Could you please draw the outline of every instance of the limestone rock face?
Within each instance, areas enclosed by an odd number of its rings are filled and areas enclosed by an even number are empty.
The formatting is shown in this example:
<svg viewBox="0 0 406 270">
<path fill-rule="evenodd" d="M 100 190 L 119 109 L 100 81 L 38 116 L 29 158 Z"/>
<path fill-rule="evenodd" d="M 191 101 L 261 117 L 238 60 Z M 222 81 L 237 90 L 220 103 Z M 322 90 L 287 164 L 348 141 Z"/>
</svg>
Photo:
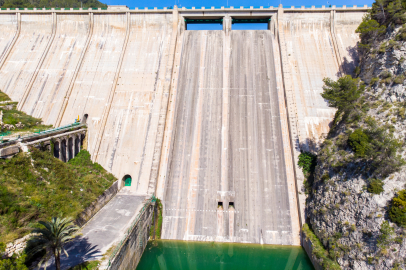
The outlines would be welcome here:
<svg viewBox="0 0 406 270">
<path fill-rule="evenodd" d="M 342 269 L 406 269 L 406 230 L 389 221 L 388 208 L 390 202 L 399 190 L 405 189 L 406 179 L 406 168 L 404 167 L 382 179 L 384 184 L 382 193 L 378 195 L 369 193 L 367 189 L 369 177 L 362 173 L 367 164 L 357 161 L 351 148 L 339 150 L 336 145 L 342 145 L 343 138 L 348 138 L 348 132 L 364 126 L 368 116 L 373 117 L 381 125 L 390 124 L 395 137 L 405 143 L 406 131 L 406 117 L 399 116 L 406 100 L 406 42 L 397 42 L 397 46 L 387 48 L 386 52 L 371 54 L 361 61 L 361 72 L 359 77 L 366 83 L 365 99 L 376 106 L 371 106 L 362 119 L 355 123 L 338 126 L 328 137 L 318 154 L 318 162 L 311 194 L 307 197 L 306 212 L 306 218 L 313 230 L 331 254 L 335 252 L 335 256 Z M 390 244 L 384 245 L 379 241 L 381 226 L 384 221 L 388 221 L 394 230 L 394 234 L 390 238 Z M 395 36 L 396 30 L 383 41 L 387 42 Z M 399 154 L 405 158 L 406 143 Z M 346 165 L 340 167 L 340 163 Z"/>
</svg>

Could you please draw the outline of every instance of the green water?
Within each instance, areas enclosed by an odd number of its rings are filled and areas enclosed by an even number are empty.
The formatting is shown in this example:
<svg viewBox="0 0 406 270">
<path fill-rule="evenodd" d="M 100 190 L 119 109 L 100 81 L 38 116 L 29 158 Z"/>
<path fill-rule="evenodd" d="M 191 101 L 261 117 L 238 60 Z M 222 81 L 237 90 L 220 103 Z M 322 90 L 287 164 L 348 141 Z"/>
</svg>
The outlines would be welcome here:
<svg viewBox="0 0 406 270">
<path fill-rule="evenodd" d="M 213 270 L 217 269 L 222 270 L 233 270 L 252 269 L 256 270 L 265 269 L 269 270 L 271 269 L 280 270 L 296 269 L 307 270 L 314 269 L 303 248 L 294 246 L 261 245 L 229 243 L 199 242 L 193 242 L 161 240 L 149 242 L 136 270 Z"/>
</svg>

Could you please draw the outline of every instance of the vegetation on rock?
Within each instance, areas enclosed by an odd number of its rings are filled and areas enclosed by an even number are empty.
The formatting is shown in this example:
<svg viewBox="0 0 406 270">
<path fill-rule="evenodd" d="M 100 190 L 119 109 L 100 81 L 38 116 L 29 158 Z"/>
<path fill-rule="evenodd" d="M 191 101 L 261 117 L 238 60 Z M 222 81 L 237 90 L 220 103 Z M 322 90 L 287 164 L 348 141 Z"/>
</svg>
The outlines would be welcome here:
<svg viewBox="0 0 406 270">
<path fill-rule="evenodd" d="M 380 194 L 384 191 L 383 186 L 384 184 L 382 180 L 378 179 L 372 179 L 369 184 L 368 191 L 369 192 L 375 194 Z"/>
<path fill-rule="evenodd" d="M 406 189 L 400 191 L 405 185 L 404 181 L 406 149 L 405 145 L 406 113 L 406 25 L 401 25 L 406 23 L 406 1 L 394 0 L 377 0 L 356 31 L 362 37 L 357 49 L 361 64 L 355 69 L 356 79 L 348 75 L 335 80 L 325 78 L 322 96 L 328 102 L 329 106 L 337 109 L 330 131 L 317 154 L 317 165 L 314 171 L 312 185 L 307 185 L 306 217 L 314 232 L 314 236 L 325 250 L 324 255 L 346 269 L 373 269 L 406 269 L 406 256 L 398 250 L 404 249 L 404 229 L 406 225 Z M 397 192 L 396 196 L 391 199 L 390 195 Z M 323 265 L 326 270 L 330 268 Z"/>
<path fill-rule="evenodd" d="M 361 130 L 363 129 L 356 129 L 355 131 L 350 134 L 348 141 L 349 146 L 350 146 L 356 155 L 360 157 L 364 157 L 367 150 L 368 150 L 369 144 L 369 137 Z"/>
<path fill-rule="evenodd" d="M 75 218 L 111 185 L 116 179 L 113 175 L 107 172 L 98 164 L 91 161 L 89 152 L 83 150 L 73 159 L 66 163 L 55 158 L 48 152 L 44 152 L 33 148 L 30 153 L 21 153 L 8 160 L 0 160 L 0 236 L 1 242 L 8 243 L 30 232 L 40 220 L 48 220 L 52 217 L 70 217 Z"/>
<path fill-rule="evenodd" d="M 391 221 L 399 225 L 400 226 L 406 226 L 406 190 L 402 190 L 397 193 L 397 196 L 392 199 L 389 210 L 389 216 Z"/>
<path fill-rule="evenodd" d="M 152 218 L 152 222 L 153 226 L 151 226 L 150 231 L 150 235 L 151 239 L 156 239 L 161 239 L 161 234 L 163 218 L 163 209 L 162 202 L 157 197 L 156 202 L 156 213 L 155 210 Z M 155 238 L 154 237 L 154 231 L 155 233 Z M 157 213 L 157 216 L 154 214 Z"/>
<path fill-rule="evenodd" d="M 329 254 L 329 252 L 325 249 L 323 245 L 314 233 L 310 228 L 308 224 L 304 224 L 302 230 L 307 240 L 309 240 L 312 244 L 312 251 L 313 255 L 319 260 L 324 269 L 328 269 L 335 270 L 341 269 L 339 265 L 335 262 L 334 258 L 332 259 Z"/>
</svg>

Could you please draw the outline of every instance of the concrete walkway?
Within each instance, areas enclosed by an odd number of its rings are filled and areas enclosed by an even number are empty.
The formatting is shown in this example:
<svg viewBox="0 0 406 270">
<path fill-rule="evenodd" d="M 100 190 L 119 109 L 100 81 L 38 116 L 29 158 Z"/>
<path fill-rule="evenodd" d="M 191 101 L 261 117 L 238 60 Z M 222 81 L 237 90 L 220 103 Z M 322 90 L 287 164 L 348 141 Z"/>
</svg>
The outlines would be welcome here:
<svg viewBox="0 0 406 270">
<path fill-rule="evenodd" d="M 72 242 L 66 247 L 69 257 L 63 255 L 61 259 L 61 268 L 64 270 L 86 261 L 100 260 L 108 249 L 120 242 L 128 228 L 131 224 L 142 207 L 143 203 L 147 196 L 133 193 L 127 188 L 123 188 L 118 192 L 116 196 L 101 209 L 81 230 L 82 235 Z M 46 269 L 55 269 L 53 262 L 51 266 Z"/>
</svg>

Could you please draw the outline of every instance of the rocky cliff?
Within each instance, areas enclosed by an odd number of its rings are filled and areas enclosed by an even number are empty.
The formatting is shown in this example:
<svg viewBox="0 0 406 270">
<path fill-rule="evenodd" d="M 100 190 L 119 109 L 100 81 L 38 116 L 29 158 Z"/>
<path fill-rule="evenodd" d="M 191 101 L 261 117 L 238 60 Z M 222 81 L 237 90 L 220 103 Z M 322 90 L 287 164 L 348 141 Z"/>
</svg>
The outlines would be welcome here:
<svg viewBox="0 0 406 270">
<path fill-rule="evenodd" d="M 342 269 L 406 269 L 406 191 L 404 192 L 406 181 L 405 153 L 406 147 L 405 139 L 406 127 L 406 80 L 406 25 L 402 26 L 403 18 L 392 16 L 388 7 L 397 1 L 387 1 L 382 14 L 374 13 L 380 7 L 376 2 L 369 18 L 365 18 L 359 29 L 361 36 L 360 48 L 361 64 L 356 70 L 357 78 L 346 76 L 336 81 L 326 79 L 323 96 L 337 111 L 328 136 L 321 146 L 317 156 L 317 166 L 312 169 L 303 165 L 307 177 L 307 193 L 306 216 L 309 226 L 324 246 L 327 259 L 338 262 Z M 367 32 L 362 32 L 362 27 L 369 27 Z M 384 21 L 391 15 L 393 21 Z M 306 153 L 302 153 L 302 161 L 305 160 Z M 405 12 L 400 8 L 402 17 Z M 325 264 L 324 268 L 332 268 Z"/>
</svg>

